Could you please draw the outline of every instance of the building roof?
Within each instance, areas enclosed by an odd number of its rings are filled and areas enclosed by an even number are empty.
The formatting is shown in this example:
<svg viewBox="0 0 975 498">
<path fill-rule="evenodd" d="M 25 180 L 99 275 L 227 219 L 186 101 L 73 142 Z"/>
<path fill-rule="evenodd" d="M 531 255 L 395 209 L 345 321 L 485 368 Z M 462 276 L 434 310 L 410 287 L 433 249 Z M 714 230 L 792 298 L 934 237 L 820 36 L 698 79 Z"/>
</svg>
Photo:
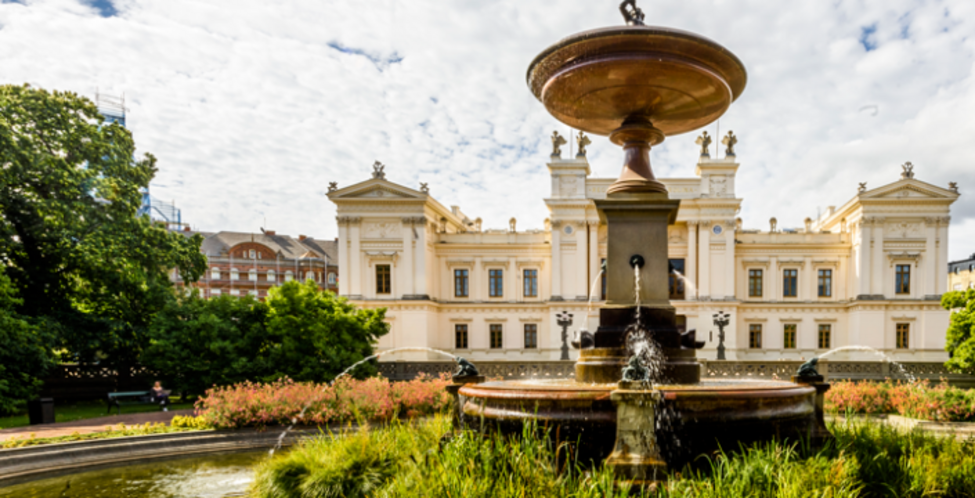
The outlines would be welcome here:
<svg viewBox="0 0 975 498">
<path fill-rule="evenodd" d="M 947 264 L 949 265 L 948 272 L 953 273 L 960 271 L 971 271 L 975 266 L 975 252 L 969 258 L 961 260 L 952 261 Z"/>
<path fill-rule="evenodd" d="M 301 239 L 285 235 L 279 235 L 271 231 L 260 233 L 248 233 L 223 231 L 207 234 L 201 246 L 201 251 L 208 255 L 217 256 L 227 255 L 232 247 L 245 243 L 256 243 L 266 246 L 283 258 L 290 259 L 302 259 L 315 258 L 326 259 L 329 263 L 337 264 L 338 244 L 334 241 L 323 241 L 308 237 Z"/>
</svg>

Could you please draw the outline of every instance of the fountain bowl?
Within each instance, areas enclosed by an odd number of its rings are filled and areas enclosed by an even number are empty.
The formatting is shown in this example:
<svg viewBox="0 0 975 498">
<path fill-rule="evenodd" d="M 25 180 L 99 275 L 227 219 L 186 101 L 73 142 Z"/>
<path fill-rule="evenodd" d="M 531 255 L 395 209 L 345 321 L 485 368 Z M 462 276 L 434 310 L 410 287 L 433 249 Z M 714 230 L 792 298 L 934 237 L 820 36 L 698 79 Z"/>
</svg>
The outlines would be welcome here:
<svg viewBox="0 0 975 498">
<path fill-rule="evenodd" d="M 528 67 L 527 82 L 532 92 L 555 118 L 573 128 L 597 135 L 610 135 L 621 128 L 625 121 L 636 118 L 647 120 L 662 134 L 644 137 L 653 145 L 667 136 L 688 132 L 704 126 L 719 118 L 743 91 L 747 80 L 746 68 L 737 57 L 717 42 L 686 31 L 662 27 L 638 25 L 612 27 L 590 30 L 567 37 L 540 53 Z M 622 132 L 610 139 L 620 145 L 630 137 Z"/>
</svg>

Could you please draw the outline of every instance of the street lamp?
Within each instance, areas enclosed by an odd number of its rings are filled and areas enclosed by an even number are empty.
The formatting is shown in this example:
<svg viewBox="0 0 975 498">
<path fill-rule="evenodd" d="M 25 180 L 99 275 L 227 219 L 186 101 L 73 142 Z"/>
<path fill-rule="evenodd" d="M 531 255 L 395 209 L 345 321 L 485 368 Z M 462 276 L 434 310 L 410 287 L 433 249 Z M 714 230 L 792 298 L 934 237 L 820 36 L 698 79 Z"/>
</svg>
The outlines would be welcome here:
<svg viewBox="0 0 975 498">
<path fill-rule="evenodd" d="M 566 361 L 570 359 L 569 355 L 568 334 L 567 330 L 569 326 L 571 326 L 573 322 L 572 318 L 573 314 L 563 311 L 562 313 L 556 315 L 558 325 L 562 327 L 561 340 L 562 338 L 561 355 L 561 360 Z"/>
<path fill-rule="evenodd" d="M 717 347 L 717 360 L 726 360 L 724 342 L 725 336 L 724 327 L 730 324 L 730 315 L 721 311 L 713 315 L 713 324 L 719 328 L 719 343 Z"/>
</svg>

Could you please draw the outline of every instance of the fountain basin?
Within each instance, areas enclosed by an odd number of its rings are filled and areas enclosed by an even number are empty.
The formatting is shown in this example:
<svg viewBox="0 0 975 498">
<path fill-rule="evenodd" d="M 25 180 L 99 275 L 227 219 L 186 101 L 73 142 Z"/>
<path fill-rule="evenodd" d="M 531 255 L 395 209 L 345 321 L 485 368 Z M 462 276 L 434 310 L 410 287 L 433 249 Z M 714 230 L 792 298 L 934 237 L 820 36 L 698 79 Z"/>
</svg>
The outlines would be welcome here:
<svg viewBox="0 0 975 498">
<path fill-rule="evenodd" d="M 698 384 L 653 386 L 661 395 L 656 434 L 665 461 L 671 469 L 679 468 L 698 455 L 710 453 L 721 447 L 735 449 L 739 444 L 783 438 L 811 437 L 816 427 L 816 388 L 782 381 L 704 379 Z M 492 382 L 464 386 L 460 391 L 466 424 L 473 429 L 482 425 L 510 434 L 521 434 L 523 422 L 533 420 L 541 427 L 551 429 L 550 436 L 560 441 L 577 442 L 580 455 L 598 461 L 607 457 L 613 449 L 616 434 L 617 414 L 610 395 L 617 389 L 617 384 L 590 384 L 567 380 L 528 380 Z"/>
</svg>

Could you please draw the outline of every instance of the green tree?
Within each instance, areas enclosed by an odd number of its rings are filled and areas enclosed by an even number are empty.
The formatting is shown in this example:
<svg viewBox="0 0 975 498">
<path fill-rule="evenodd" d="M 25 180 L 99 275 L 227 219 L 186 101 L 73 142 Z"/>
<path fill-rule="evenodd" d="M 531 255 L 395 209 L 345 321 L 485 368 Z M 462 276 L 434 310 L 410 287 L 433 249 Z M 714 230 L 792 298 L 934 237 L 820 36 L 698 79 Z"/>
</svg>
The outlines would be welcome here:
<svg viewBox="0 0 975 498">
<path fill-rule="evenodd" d="M 94 103 L 71 92 L 50 92 L 25 86 L 2 85 L 0 91 L 0 260 L 9 264 L 8 273 L 21 299 L 16 311 L 33 319 L 44 320 L 57 332 L 62 346 L 81 362 L 101 361 L 120 366 L 131 365 L 138 357 L 151 318 L 173 295 L 168 272 L 175 267 L 185 281 L 197 281 L 206 267 L 205 256 L 199 253 L 200 235 L 188 238 L 135 215 L 141 200 L 139 189 L 147 186 L 157 170 L 152 155 L 135 160 L 135 144 L 129 131 L 116 124 L 105 124 Z"/>
<path fill-rule="evenodd" d="M 259 370 L 261 363 L 257 359 L 266 348 L 265 320 L 268 308 L 250 296 L 239 298 L 226 295 L 205 300 L 195 292 L 168 303 L 155 317 L 150 328 L 150 344 L 144 351 L 142 363 L 156 371 L 171 386 L 191 394 L 203 394 L 205 390 L 215 384 L 223 385 L 261 378 L 262 374 Z"/>
<path fill-rule="evenodd" d="M 17 413 L 23 409 L 24 402 L 37 394 L 41 387 L 43 377 L 54 363 L 50 336 L 44 333 L 45 328 L 31 323 L 15 311 L 22 303 L 15 295 L 15 291 L 9 279 L 3 272 L 3 266 L 0 264 L 0 414 Z"/>
<path fill-rule="evenodd" d="M 386 309 L 358 309 L 346 300 L 329 291 L 319 290 L 315 282 L 304 283 L 290 282 L 270 290 L 266 303 L 268 307 L 267 332 L 270 343 L 264 355 L 265 380 L 271 380 L 286 375 L 298 381 L 323 381 L 332 379 L 351 365 L 373 354 L 373 347 L 378 339 L 390 331 L 384 320 Z M 356 369 L 355 375 L 361 377 L 377 374 L 374 364 L 365 364 Z"/>
<path fill-rule="evenodd" d="M 941 303 L 944 308 L 950 310 L 955 310 L 951 315 L 946 340 L 946 349 L 951 357 L 945 365 L 949 371 L 960 373 L 975 374 L 975 289 L 969 289 L 965 291 L 951 291 L 943 294 Z"/>
</svg>

